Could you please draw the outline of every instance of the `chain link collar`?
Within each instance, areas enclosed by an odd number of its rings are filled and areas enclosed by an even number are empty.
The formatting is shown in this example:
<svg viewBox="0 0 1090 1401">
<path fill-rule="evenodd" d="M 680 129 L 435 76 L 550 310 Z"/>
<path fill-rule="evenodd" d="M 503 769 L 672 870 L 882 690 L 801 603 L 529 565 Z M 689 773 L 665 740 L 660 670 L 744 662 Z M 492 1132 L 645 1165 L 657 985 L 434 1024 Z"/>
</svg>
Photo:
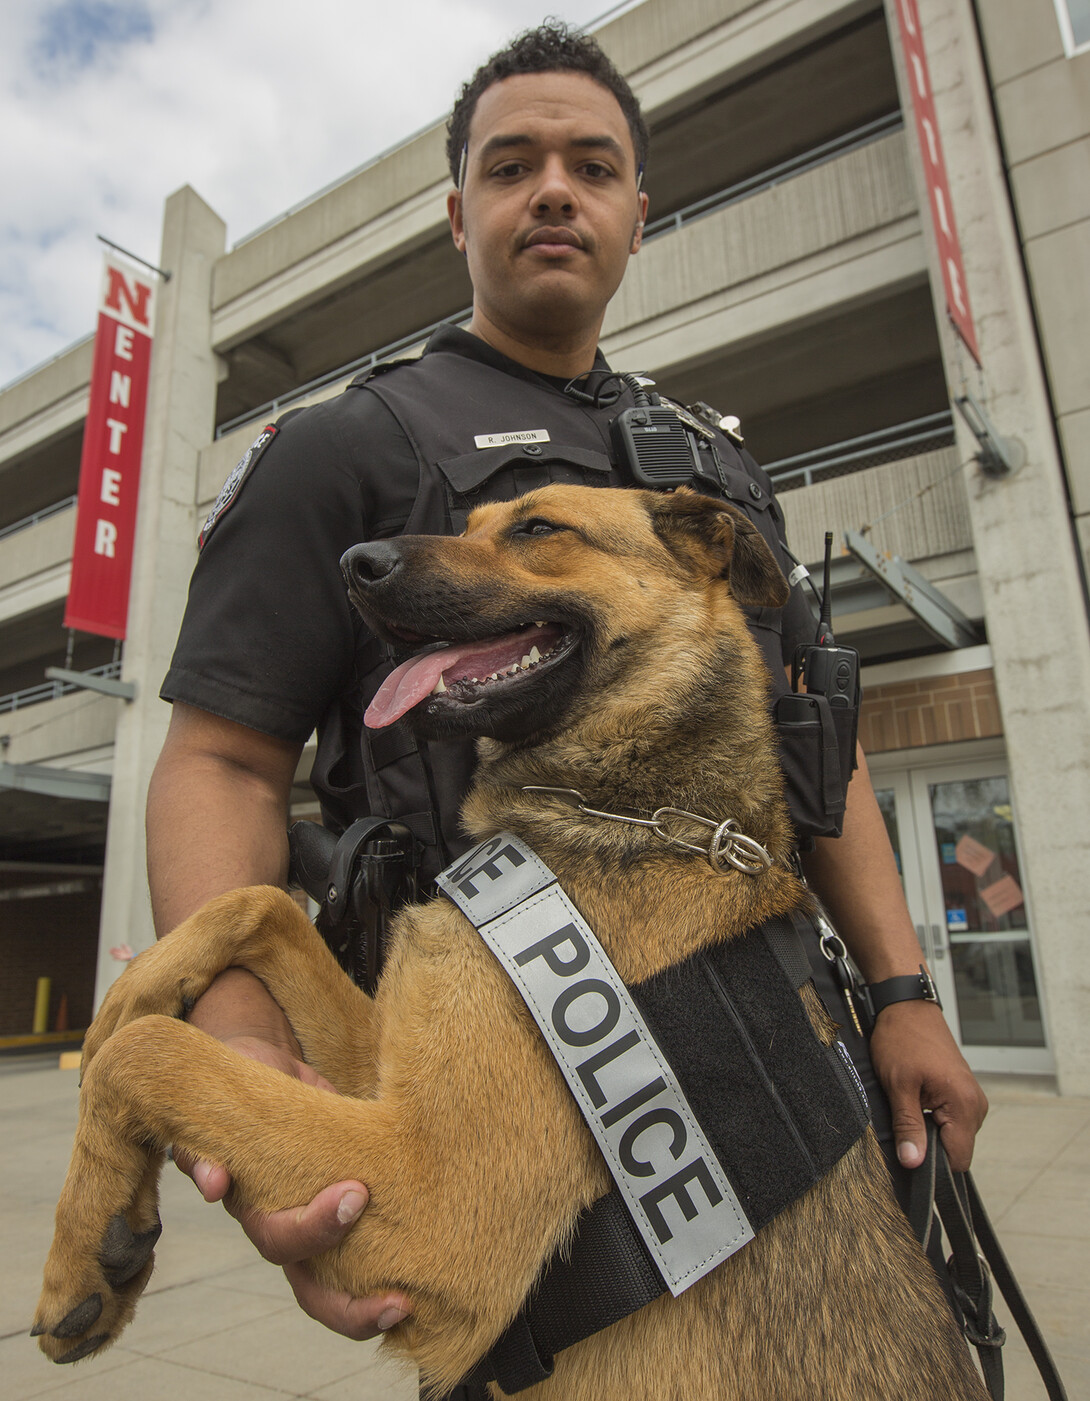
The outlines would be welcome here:
<svg viewBox="0 0 1090 1401">
<path fill-rule="evenodd" d="M 671 807 L 660 807 L 653 812 L 650 818 L 641 818 L 593 809 L 578 790 L 532 785 L 522 787 L 521 792 L 548 795 L 568 803 L 585 815 L 646 828 L 665 843 L 706 857 L 713 870 L 723 874 L 728 867 L 749 875 L 756 875 L 772 866 L 772 857 L 760 843 L 742 833 L 733 818 L 720 821 Z M 711 830 L 711 835 L 703 845 L 686 839 L 666 829 L 670 826 L 697 825 Z"/>
</svg>

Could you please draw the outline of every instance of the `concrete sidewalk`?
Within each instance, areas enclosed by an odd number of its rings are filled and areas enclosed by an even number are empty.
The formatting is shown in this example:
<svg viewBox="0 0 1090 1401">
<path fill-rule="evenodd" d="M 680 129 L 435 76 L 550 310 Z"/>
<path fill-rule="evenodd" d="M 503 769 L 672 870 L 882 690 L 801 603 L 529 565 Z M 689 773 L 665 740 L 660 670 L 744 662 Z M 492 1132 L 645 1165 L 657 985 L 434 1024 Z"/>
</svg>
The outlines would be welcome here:
<svg viewBox="0 0 1090 1401">
<path fill-rule="evenodd" d="M 416 1379 L 382 1356 L 377 1343 L 355 1344 L 329 1333 L 300 1313 L 279 1271 L 258 1260 L 237 1227 L 220 1208 L 204 1205 L 192 1185 L 170 1168 L 164 1175 L 162 1210 L 164 1232 L 153 1282 L 123 1340 L 100 1359 L 62 1368 L 48 1363 L 28 1336 L 75 1123 L 77 1074 L 56 1069 L 56 1056 L 0 1059 L 0 1229 L 4 1265 L 0 1277 L 0 1394 L 12 1401 L 176 1401 L 180 1395 L 199 1401 L 409 1401 L 416 1396 Z M 1044 1083 L 1012 1078 L 984 1080 L 993 1107 L 978 1146 L 974 1175 L 1006 1251 L 1055 1356 L 1072 1401 L 1090 1393 L 1090 1100 L 1057 1098 Z M 1046 1395 L 1016 1333 L 1005 1350 L 1008 1401 L 1037 1401 Z"/>
</svg>

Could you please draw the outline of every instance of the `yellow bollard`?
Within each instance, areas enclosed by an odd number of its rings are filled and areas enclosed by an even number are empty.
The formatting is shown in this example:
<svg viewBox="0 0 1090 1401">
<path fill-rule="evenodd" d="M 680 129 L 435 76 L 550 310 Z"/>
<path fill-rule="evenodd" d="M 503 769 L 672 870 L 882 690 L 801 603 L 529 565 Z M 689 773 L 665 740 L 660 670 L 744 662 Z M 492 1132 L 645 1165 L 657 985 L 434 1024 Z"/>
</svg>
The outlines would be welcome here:
<svg viewBox="0 0 1090 1401">
<path fill-rule="evenodd" d="M 51 993 L 51 979 L 47 977 L 38 977 L 37 984 L 34 1015 L 32 1030 L 34 1034 L 42 1034 L 48 1031 L 48 1015 Z"/>
</svg>

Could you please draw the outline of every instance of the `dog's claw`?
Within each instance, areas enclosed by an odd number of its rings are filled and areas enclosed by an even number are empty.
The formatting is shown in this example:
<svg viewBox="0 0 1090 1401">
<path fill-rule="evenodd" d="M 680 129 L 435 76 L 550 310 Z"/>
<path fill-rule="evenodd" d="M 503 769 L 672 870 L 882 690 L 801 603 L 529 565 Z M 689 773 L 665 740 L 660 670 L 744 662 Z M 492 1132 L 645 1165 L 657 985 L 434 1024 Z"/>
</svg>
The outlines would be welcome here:
<svg viewBox="0 0 1090 1401">
<path fill-rule="evenodd" d="M 113 1288 L 119 1288 L 133 1278 L 145 1265 L 153 1250 L 162 1230 L 161 1224 L 157 1219 L 155 1224 L 147 1230 L 135 1235 L 122 1214 L 111 1217 L 100 1251 L 99 1260 L 108 1283 Z"/>
<path fill-rule="evenodd" d="M 93 1352 L 109 1339 L 109 1333 L 102 1333 L 88 1338 L 65 1353 L 54 1359 L 59 1365 L 78 1361 Z"/>
<path fill-rule="evenodd" d="M 78 1337 L 85 1333 L 96 1323 L 102 1312 L 102 1296 L 95 1292 L 70 1311 L 60 1323 L 50 1331 L 55 1338 L 64 1339 Z"/>
</svg>

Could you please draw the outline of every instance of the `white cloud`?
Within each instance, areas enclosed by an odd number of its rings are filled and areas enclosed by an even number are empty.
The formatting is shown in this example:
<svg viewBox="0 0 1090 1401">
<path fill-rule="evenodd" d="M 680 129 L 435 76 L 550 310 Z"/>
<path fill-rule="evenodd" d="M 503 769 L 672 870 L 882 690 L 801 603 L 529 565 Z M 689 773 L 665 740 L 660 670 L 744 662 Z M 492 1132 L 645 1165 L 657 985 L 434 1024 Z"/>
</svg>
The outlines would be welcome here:
<svg viewBox="0 0 1090 1401">
<path fill-rule="evenodd" d="M 155 262 L 164 197 L 183 184 L 190 184 L 227 222 L 231 242 L 446 113 L 461 83 L 485 57 L 514 33 L 551 13 L 586 25 L 606 9 L 609 0 L 317 0 L 8 0 L 0 9 L 0 183 L 5 195 L 0 237 L 0 386 L 92 330 L 101 252 L 97 232 Z"/>
</svg>

